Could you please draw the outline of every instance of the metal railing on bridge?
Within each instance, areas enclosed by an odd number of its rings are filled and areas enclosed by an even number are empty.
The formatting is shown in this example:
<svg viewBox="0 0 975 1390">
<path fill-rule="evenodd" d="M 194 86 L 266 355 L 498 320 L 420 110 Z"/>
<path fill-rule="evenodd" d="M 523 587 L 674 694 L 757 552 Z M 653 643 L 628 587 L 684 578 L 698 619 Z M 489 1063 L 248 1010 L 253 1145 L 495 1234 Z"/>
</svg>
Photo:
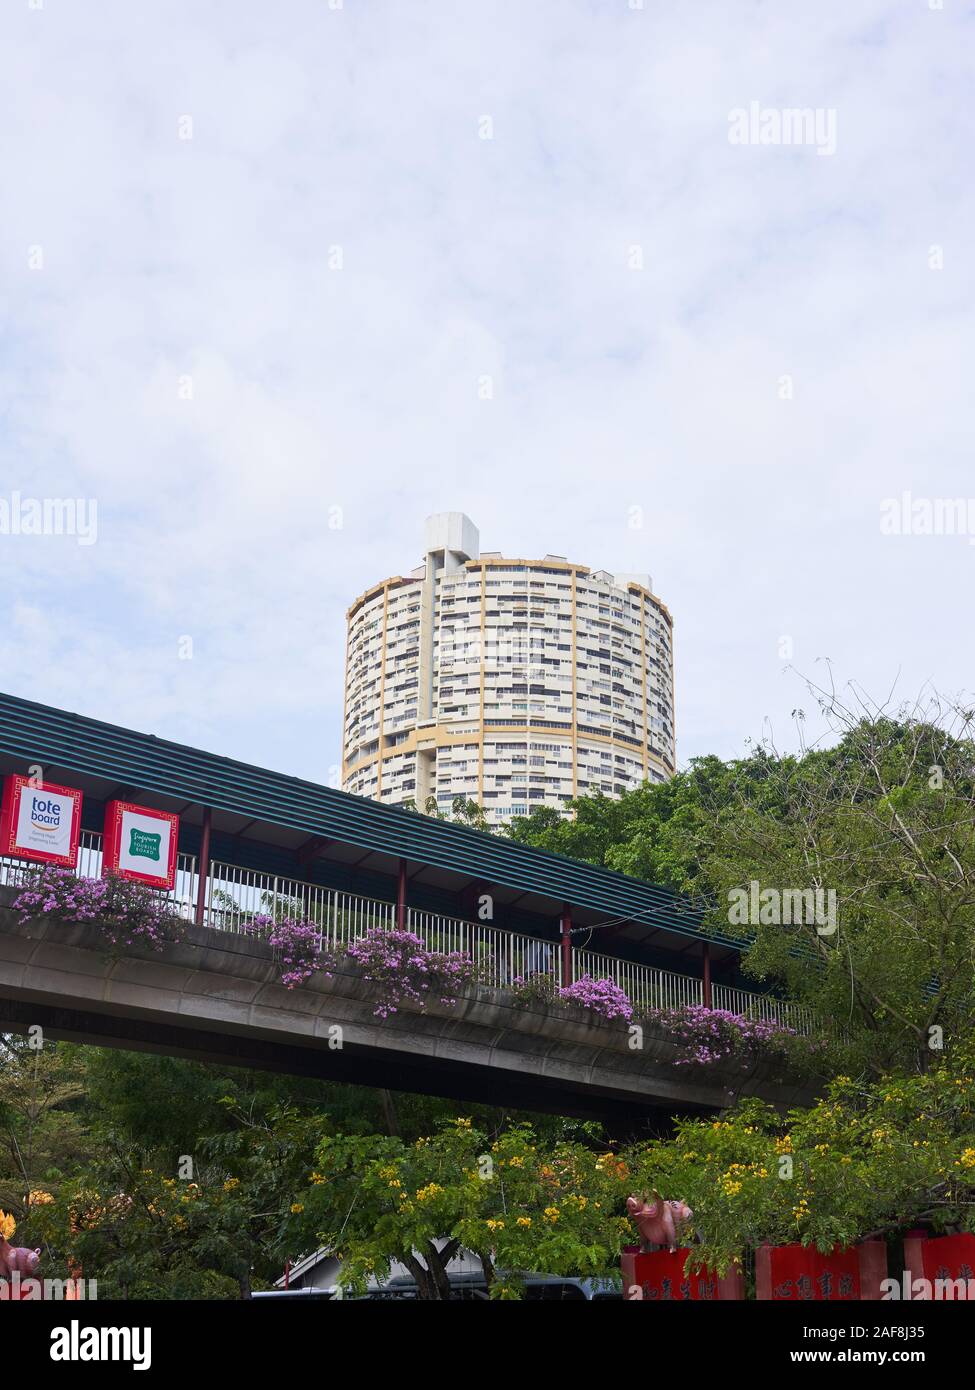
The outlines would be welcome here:
<svg viewBox="0 0 975 1390">
<path fill-rule="evenodd" d="M 478 981 L 491 988 L 510 988 L 515 982 L 536 975 L 548 976 L 558 985 L 562 984 L 561 959 L 557 943 L 484 924 L 411 909 L 408 913 L 408 928 L 422 939 L 429 950 L 460 951 L 470 956 L 475 963 Z"/>
<path fill-rule="evenodd" d="M 395 903 L 372 899 L 284 877 L 267 874 L 212 860 L 206 890 L 204 921 L 212 928 L 242 932 L 255 916 L 262 915 L 278 919 L 286 917 L 311 920 L 320 928 L 322 949 L 338 948 L 364 936 L 373 928 L 392 928 L 395 923 Z"/>
<path fill-rule="evenodd" d="M 814 1032 L 814 1021 L 812 1013 L 800 1005 L 778 999 L 773 996 L 761 994 L 722 984 L 714 983 L 712 987 L 712 1007 L 743 1017 L 782 1024 L 799 1033 L 808 1034 Z"/>
<path fill-rule="evenodd" d="M 703 1005 L 703 983 L 701 979 L 583 949 L 573 950 L 574 974 L 576 978 L 585 973 L 595 978 L 610 978 L 623 990 L 634 1004 L 642 1007 L 658 1009 L 676 1009 L 691 1005 Z"/>
<path fill-rule="evenodd" d="M 289 916 L 312 921 L 320 928 L 322 950 L 339 950 L 376 928 L 393 929 L 397 921 L 396 904 L 212 860 L 207 877 L 203 921 L 213 929 L 243 933 L 258 914 L 277 919 Z M 407 910 L 407 927 L 431 950 L 464 952 L 476 962 L 478 983 L 501 990 L 532 976 L 547 975 L 557 987 L 563 985 L 560 943 L 421 909 Z M 704 1003 L 702 979 L 585 949 L 571 948 L 572 977 L 612 978 L 638 1008 L 675 1009 Z M 769 1020 L 808 1034 L 814 1027 L 810 1013 L 799 1006 L 770 996 L 715 983 L 712 988 L 712 1006 L 743 1017 Z M 199 883 L 195 856 L 178 855 L 175 889 L 164 895 L 185 920 L 194 920 Z M 102 870 L 102 835 L 96 832 L 82 831 L 76 872 L 87 877 L 100 877 Z M 0 885 L 19 883 L 24 862 L 0 857 Z"/>
</svg>

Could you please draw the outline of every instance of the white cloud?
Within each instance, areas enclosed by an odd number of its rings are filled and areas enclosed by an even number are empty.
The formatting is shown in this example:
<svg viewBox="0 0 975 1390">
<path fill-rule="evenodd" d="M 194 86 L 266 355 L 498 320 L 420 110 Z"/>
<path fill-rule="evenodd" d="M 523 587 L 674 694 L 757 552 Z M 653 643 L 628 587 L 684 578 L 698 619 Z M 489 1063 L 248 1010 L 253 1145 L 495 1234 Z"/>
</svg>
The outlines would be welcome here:
<svg viewBox="0 0 975 1390">
<path fill-rule="evenodd" d="M 679 753 L 736 752 L 769 714 L 781 734 L 801 694 L 777 652 L 785 633 L 804 671 L 822 655 L 878 693 L 899 669 L 906 694 L 930 677 L 950 691 L 971 682 L 966 647 L 975 549 L 957 538 L 881 537 L 879 502 L 907 487 L 919 496 L 970 494 L 973 203 L 967 111 L 972 22 L 958 11 L 862 0 L 856 7 L 717 0 L 688 7 L 552 0 L 406 6 L 372 0 L 210 3 L 55 3 L 4 12 L 5 79 L 0 89 L 6 200 L 0 249 L 5 315 L 1 491 L 97 498 L 99 544 L 0 538 L 0 688 L 322 778 L 339 756 L 345 606 L 368 583 L 416 564 L 427 511 L 466 508 L 488 547 L 523 554 L 563 553 L 599 567 L 650 571 L 677 620 Z M 750 103 L 835 108 L 838 151 L 730 146 L 727 112 Z M 627 529 L 632 504 L 644 506 L 645 530 Z M 931 245 L 944 246 L 944 271 L 927 268 Z M 193 661 L 177 659 L 182 634 L 194 637 Z M 630 247 L 642 248 L 643 270 L 626 268 Z M 327 529 L 333 506 L 344 509 L 344 530 Z M 43 247 L 44 270 L 27 269 L 33 246 Z M 494 378 L 494 399 L 478 399 L 482 376 Z M 784 374 L 793 377 L 794 400 L 776 394 Z"/>
</svg>

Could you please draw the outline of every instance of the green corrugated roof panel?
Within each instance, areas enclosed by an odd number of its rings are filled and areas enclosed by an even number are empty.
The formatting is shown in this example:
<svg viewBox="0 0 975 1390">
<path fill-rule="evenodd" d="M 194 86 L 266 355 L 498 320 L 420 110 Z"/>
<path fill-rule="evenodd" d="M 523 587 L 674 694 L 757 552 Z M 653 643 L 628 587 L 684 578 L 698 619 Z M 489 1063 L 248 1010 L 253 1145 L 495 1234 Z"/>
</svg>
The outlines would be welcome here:
<svg viewBox="0 0 975 1390">
<path fill-rule="evenodd" d="M 701 936 L 699 910 L 667 890 L 612 871 L 525 846 L 503 838 L 355 796 L 334 789 L 8 695 L 0 694 L 0 749 L 14 757 L 73 770 L 243 816 L 459 873 L 474 879 L 552 897 L 614 917 L 626 917 L 685 935 Z M 741 943 L 719 932 L 708 932 L 706 938 L 739 948 Z"/>
</svg>

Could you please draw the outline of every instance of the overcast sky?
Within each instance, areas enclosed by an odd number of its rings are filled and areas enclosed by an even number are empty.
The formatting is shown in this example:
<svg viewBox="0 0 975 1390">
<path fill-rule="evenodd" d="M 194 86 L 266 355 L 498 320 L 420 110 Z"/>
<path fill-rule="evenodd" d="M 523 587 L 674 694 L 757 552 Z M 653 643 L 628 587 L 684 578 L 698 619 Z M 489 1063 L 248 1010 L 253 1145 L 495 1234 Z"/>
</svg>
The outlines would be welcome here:
<svg viewBox="0 0 975 1390">
<path fill-rule="evenodd" d="M 809 702 L 789 665 L 817 675 L 823 658 L 873 692 L 971 689 L 975 548 L 968 536 L 882 535 L 883 499 L 973 496 L 973 8 L 959 0 L 699 0 L 343 0 L 9 0 L 0 17 L 2 339 L 0 343 L 0 499 L 79 497 L 97 502 L 97 537 L 0 535 L 0 689 L 323 781 L 339 761 L 346 606 L 369 583 L 418 564 L 426 513 L 464 509 L 480 528 L 483 548 L 532 557 L 552 551 L 601 569 L 649 572 L 676 622 L 678 756 L 738 753 L 767 726 L 788 746 L 791 710 Z M 811 108 L 834 137 L 802 144 L 732 143 L 732 111 Z"/>
</svg>

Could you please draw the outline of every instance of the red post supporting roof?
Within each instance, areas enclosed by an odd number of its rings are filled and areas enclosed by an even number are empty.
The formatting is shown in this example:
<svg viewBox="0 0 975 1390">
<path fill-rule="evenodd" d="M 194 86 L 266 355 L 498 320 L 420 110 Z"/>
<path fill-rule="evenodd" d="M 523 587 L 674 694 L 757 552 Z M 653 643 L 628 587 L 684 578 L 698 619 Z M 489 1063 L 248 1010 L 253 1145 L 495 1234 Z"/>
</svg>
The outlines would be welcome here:
<svg viewBox="0 0 975 1390">
<path fill-rule="evenodd" d="M 399 863 L 397 893 L 397 928 L 402 931 L 406 929 L 407 902 L 407 860 L 400 858 Z"/>
<path fill-rule="evenodd" d="M 198 861 L 198 888 L 195 920 L 198 927 L 204 924 L 206 901 L 206 892 L 210 863 L 210 845 L 212 814 L 210 807 L 205 807 L 203 813 L 202 828 Z"/>
<path fill-rule="evenodd" d="M 572 983 L 571 928 L 572 923 L 571 914 L 571 908 L 570 904 L 564 904 L 561 920 L 561 962 L 562 986 L 566 987 Z"/>
</svg>

